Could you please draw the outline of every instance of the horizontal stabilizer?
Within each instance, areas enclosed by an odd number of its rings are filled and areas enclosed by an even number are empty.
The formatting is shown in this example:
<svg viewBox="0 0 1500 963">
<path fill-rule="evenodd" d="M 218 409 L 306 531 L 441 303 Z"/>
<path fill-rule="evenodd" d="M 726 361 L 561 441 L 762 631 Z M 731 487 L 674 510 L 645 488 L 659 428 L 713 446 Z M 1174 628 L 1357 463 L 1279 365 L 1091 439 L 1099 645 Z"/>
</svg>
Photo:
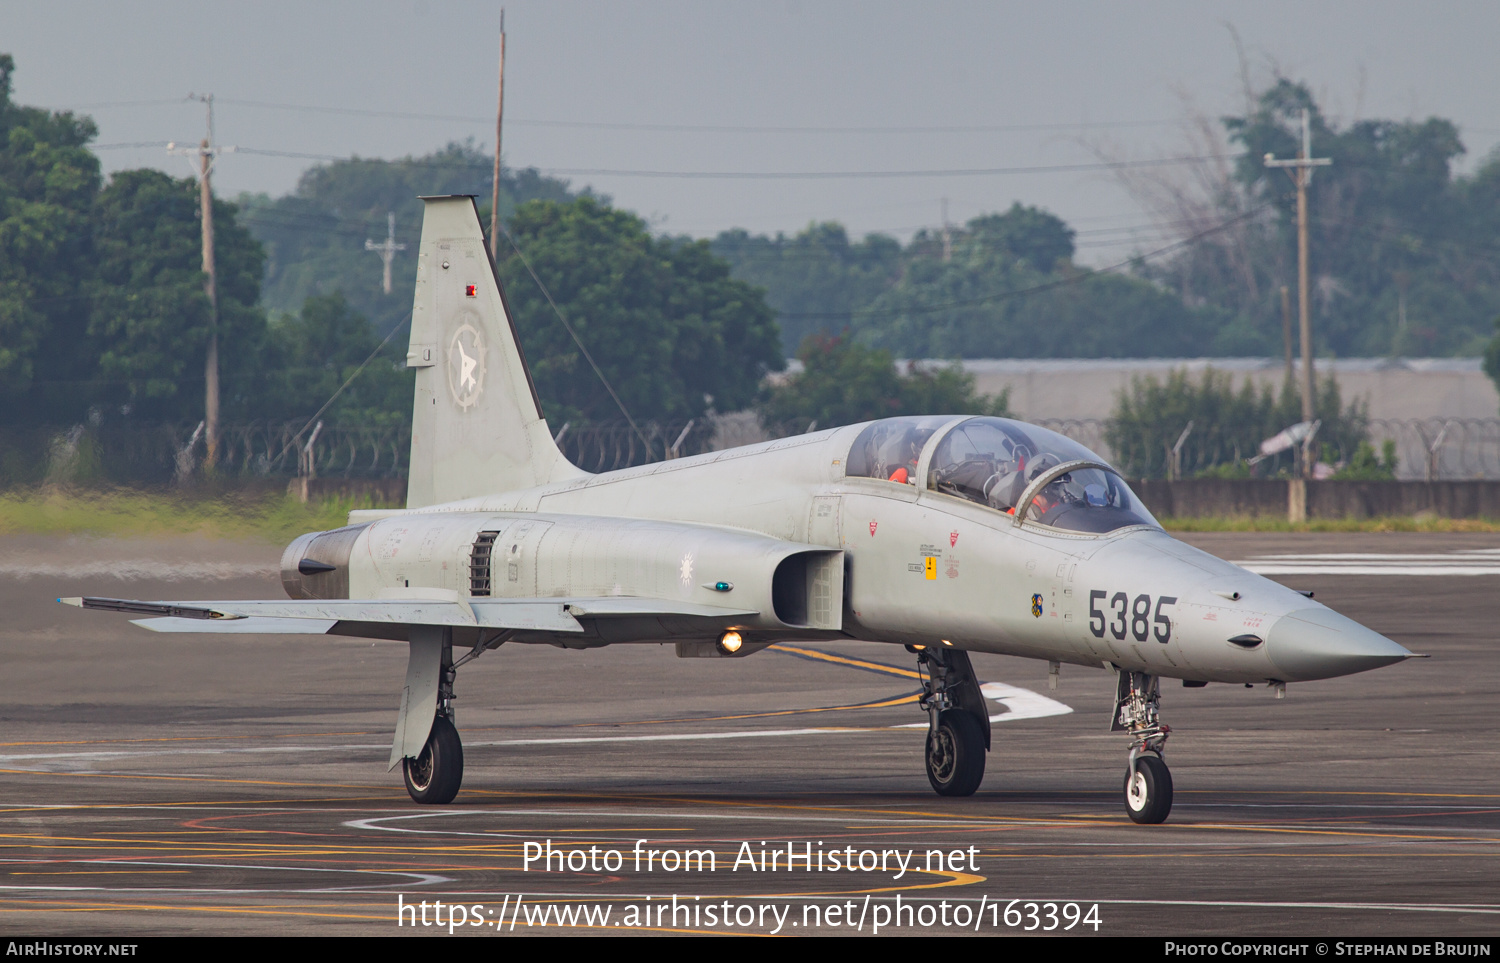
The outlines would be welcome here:
<svg viewBox="0 0 1500 963">
<path fill-rule="evenodd" d="M 284 634 L 291 635 L 326 635 L 337 623 L 331 620 L 253 617 L 220 620 L 208 625 L 196 618 L 163 617 L 131 620 L 133 624 L 154 632 L 171 633 L 253 634 L 260 635 Z"/>
<path fill-rule="evenodd" d="M 423 625 L 579 633 L 585 631 L 577 619 L 635 616 L 672 616 L 726 621 L 756 615 L 756 611 L 707 605 L 685 601 L 635 597 L 496 599 L 459 599 L 450 591 L 440 598 L 180 601 L 144 601 L 94 597 L 59 599 L 62 603 L 92 609 L 162 617 L 133 621 L 152 631 L 245 634 L 326 634 L 337 623 L 361 623 L 377 625 Z"/>
</svg>

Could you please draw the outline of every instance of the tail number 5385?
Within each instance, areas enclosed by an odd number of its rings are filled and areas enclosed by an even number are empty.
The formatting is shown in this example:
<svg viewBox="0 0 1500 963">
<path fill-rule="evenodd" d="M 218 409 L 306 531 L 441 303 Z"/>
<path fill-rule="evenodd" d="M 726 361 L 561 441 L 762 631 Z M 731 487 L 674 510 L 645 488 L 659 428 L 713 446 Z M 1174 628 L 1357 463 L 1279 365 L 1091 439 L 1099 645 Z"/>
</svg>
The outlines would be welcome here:
<svg viewBox="0 0 1500 963">
<path fill-rule="evenodd" d="M 1104 638 L 1107 630 L 1114 639 L 1123 641 L 1129 633 L 1136 641 L 1145 642 L 1153 633 L 1158 643 L 1169 643 L 1171 635 L 1171 619 L 1164 611 L 1164 607 L 1176 605 L 1177 597 L 1161 596 L 1153 600 L 1151 596 L 1143 594 L 1131 598 L 1124 592 L 1109 593 L 1102 590 L 1092 590 L 1090 594 L 1090 630 L 1095 637 Z M 1107 599 L 1107 610 L 1101 609 L 1099 603 Z"/>
</svg>

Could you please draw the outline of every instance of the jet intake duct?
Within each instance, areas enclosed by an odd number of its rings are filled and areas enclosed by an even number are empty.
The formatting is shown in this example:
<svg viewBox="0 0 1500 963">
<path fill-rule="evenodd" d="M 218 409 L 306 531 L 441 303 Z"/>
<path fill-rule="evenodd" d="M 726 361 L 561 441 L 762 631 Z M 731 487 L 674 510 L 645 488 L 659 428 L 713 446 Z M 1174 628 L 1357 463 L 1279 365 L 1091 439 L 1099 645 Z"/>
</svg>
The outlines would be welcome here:
<svg viewBox="0 0 1500 963">
<path fill-rule="evenodd" d="M 789 626 L 835 630 L 842 628 L 843 552 L 826 550 L 798 552 L 783 558 L 774 571 L 772 582 L 772 601 L 775 617 Z"/>
<path fill-rule="evenodd" d="M 280 569 L 282 582 L 287 595 L 293 599 L 349 599 L 349 562 L 353 545 L 367 524 L 346 527 L 329 531 L 304 534 L 289 544 L 283 553 Z"/>
</svg>

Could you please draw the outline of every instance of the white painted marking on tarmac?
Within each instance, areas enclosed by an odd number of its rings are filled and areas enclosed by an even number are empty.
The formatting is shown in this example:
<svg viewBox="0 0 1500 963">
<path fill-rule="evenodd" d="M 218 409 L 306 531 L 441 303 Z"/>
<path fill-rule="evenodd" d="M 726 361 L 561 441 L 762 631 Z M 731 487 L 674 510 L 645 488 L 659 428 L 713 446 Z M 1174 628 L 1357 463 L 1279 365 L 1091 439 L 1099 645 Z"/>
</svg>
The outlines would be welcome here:
<svg viewBox="0 0 1500 963">
<path fill-rule="evenodd" d="M 311 867 L 306 866 L 123 860 L 100 859 L 96 860 L 48 860 L 44 862 L 63 865 L 72 865 L 169 867 L 191 869 L 337 874 L 360 876 L 400 877 L 392 882 L 362 886 L 319 887 L 313 888 L 266 887 L 222 888 L 180 887 L 129 887 L 41 884 L 0 884 L 0 891 L 95 892 L 128 893 L 206 893 L 225 894 L 383 892 L 397 886 L 427 886 L 455 882 L 452 878 L 436 874 L 406 871 Z M 36 859 L 15 861 L 35 865 Z"/>
<path fill-rule="evenodd" d="M 741 821 L 803 823 L 827 823 L 840 825 L 923 826 L 971 826 L 992 827 L 997 824 L 989 820 L 934 818 L 866 818 L 856 813 L 846 817 L 833 817 L 773 815 L 756 812 L 712 812 L 665 809 L 642 811 L 620 810 L 508 809 L 451 810 L 366 818 L 344 822 L 341 826 L 352 829 L 399 833 L 534 839 L 535 830 L 521 833 L 489 831 L 414 828 L 387 824 L 461 815 L 480 816 L 607 818 L 719 821 Z M 1007 820 L 1006 825 L 1015 825 L 1013 821 Z"/>
<path fill-rule="evenodd" d="M 77 760 L 146 757 L 205 755 L 323 752 L 346 750 L 371 750 L 388 751 L 389 744 L 373 744 L 369 745 L 329 745 L 321 746 L 299 745 L 213 748 L 205 747 L 176 749 L 61 752 L 0 755 L 0 765 L 40 760 Z"/>
<path fill-rule="evenodd" d="M 991 722 L 1003 722 L 1068 714 L 1074 711 L 1072 707 L 1028 689 L 997 682 L 986 682 L 981 685 L 981 693 L 986 697 L 1004 705 L 1010 711 L 991 717 Z"/>
<path fill-rule="evenodd" d="M 80 579 L 99 579 L 176 581 L 222 580 L 238 578 L 267 578 L 279 576 L 279 569 L 275 564 L 260 563 L 160 561 L 152 559 L 90 560 L 62 563 L 27 560 L 24 556 L 11 556 L 0 560 L 0 577 L 22 580 L 38 577 Z"/>
<path fill-rule="evenodd" d="M 1500 549 L 1479 549 L 1442 553 L 1312 553 L 1264 555 L 1232 562 L 1254 573 L 1262 575 L 1363 575 L 1386 576 L 1487 576 L 1500 575 Z"/>
<path fill-rule="evenodd" d="M 1158 899 L 1146 900 L 1126 900 L 1120 899 L 1078 900 L 1073 902 L 1096 902 L 1107 905 L 1172 906 L 1225 908 L 1256 908 L 1382 911 L 1500 914 L 1500 904 L 1408 904 L 1404 903 L 1320 902 L 1223 901 Z"/>
<path fill-rule="evenodd" d="M 926 728 L 930 723 L 924 722 L 874 727 L 824 727 L 630 735 L 546 737 L 466 742 L 470 748 L 544 745 L 575 745 L 644 742 L 678 742 L 830 735 L 867 734 L 895 730 Z M 356 751 L 387 751 L 386 744 L 341 744 L 337 745 L 289 745 L 179 748 L 143 750 L 99 750 L 0 754 L 0 766 L 49 761 L 79 762 L 151 757 Z M 1072 707 L 1028 689 L 997 682 L 986 682 L 981 685 L 982 695 L 1005 706 L 1009 711 L 991 716 L 989 721 L 996 723 L 1068 714 L 1074 711 Z"/>
<path fill-rule="evenodd" d="M 1072 707 L 1028 689 L 997 682 L 981 683 L 981 694 L 1005 706 L 1010 711 L 990 716 L 990 723 L 998 723 L 1068 714 L 1074 711 Z M 930 721 L 900 725 L 891 728 L 917 729 L 929 727 Z"/>
</svg>

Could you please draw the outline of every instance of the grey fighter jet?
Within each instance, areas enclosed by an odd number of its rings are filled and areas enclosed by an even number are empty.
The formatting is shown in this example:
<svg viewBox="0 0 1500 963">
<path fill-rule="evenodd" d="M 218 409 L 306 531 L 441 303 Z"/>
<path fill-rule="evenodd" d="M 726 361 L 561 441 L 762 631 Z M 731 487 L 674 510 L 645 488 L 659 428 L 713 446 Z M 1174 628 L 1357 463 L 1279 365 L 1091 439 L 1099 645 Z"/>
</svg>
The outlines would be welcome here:
<svg viewBox="0 0 1500 963">
<path fill-rule="evenodd" d="M 470 197 L 426 197 L 408 363 L 417 370 L 407 509 L 351 512 L 348 527 L 303 535 L 287 546 L 280 565 L 288 600 L 160 602 L 83 598 L 66 603 L 151 616 L 137 623 L 158 631 L 323 634 L 409 641 L 409 663 L 390 758 L 417 803 L 449 803 L 461 787 L 463 754 L 453 715 L 456 669 L 504 643 L 583 648 L 632 643 L 673 643 L 678 657 L 744 658 L 781 640 L 858 640 L 906 647 L 923 678 L 927 776 L 938 794 L 964 797 L 981 785 L 990 738 L 989 717 L 968 653 L 975 651 L 1110 668 L 1118 678 L 1111 726 L 1131 740 L 1123 788 L 1126 811 L 1138 823 L 1161 823 L 1171 810 L 1172 782 L 1162 754 L 1170 730 L 1160 717 L 1160 680 L 1284 685 L 1390 666 L 1413 653 L 1303 595 L 1179 542 L 1166 534 L 1112 466 L 1079 444 L 1039 427 L 1001 418 L 950 416 L 892 418 L 592 476 L 567 462 L 549 432 Z"/>
</svg>

